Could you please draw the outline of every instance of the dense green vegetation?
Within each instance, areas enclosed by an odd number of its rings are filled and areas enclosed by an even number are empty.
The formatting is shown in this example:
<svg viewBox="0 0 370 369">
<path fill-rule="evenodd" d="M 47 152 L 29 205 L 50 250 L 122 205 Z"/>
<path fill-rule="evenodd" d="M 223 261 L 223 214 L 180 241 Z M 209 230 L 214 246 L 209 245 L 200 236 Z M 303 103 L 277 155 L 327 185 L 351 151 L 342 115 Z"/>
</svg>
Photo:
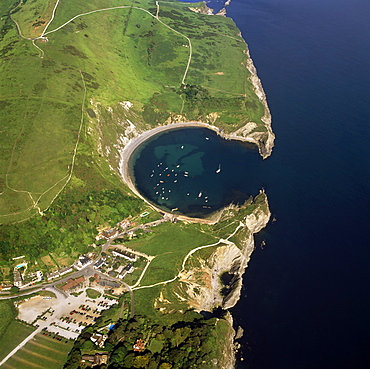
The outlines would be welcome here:
<svg viewBox="0 0 370 369">
<path fill-rule="evenodd" d="M 223 319 L 213 318 L 206 320 L 200 315 L 191 310 L 173 317 L 176 323 L 164 325 L 139 315 L 129 320 L 119 320 L 109 335 L 105 345 L 105 351 L 112 352 L 107 367 L 111 369 L 126 368 L 130 369 L 135 368 L 165 369 L 176 368 L 217 368 L 218 361 L 221 356 L 222 344 L 228 332 L 227 322 Z M 73 369 L 81 367 L 81 353 L 93 353 L 97 351 L 96 346 L 91 343 L 90 338 L 93 332 L 93 328 L 86 328 L 75 344 L 64 367 L 68 369 Z M 145 347 L 140 351 L 135 352 L 133 346 L 139 338 L 144 341 Z M 95 329 L 99 326 L 98 322 Z"/>
<path fill-rule="evenodd" d="M 113 227 L 123 219 L 147 211 L 148 207 L 124 186 L 119 177 L 119 151 L 124 140 L 155 126 L 179 120 L 198 120 L 214 124 L 231 133 L 249 122 L 256 122 L 259 133 L 267 131 L 261 120 L 264 108 L 253 91 L 246 65 L 245 44 L 232 19 L 193 12 L 187 4 L 173 0 L 166 2 L 147 0 L 91 0 L 87 2 L 72 0 L 60 1 L 52 22 L 48 25 L 56 0 L 1 0 L 0 5 L 0 205 L 0 282 L 12 283 L 14 265 L 24 261 L 28 263 L 27 271 L 51 271 L 72 263 L 79 254 L 100 249 L 94 247 L 98 227 Z M 222 339 L 230 328 L 225 320 L 205 319 L 193 312 L 179 313 L 185 304 L 173 304 L 174 314 L 164 315 L 154 308 L 154 301 L 166 286 L 135 290 L 134 294 L 136 317 L 131 320 L 119 320 L 115 330 L 109 334 L 106 350 L 111 353 L 109 368 L 208 368 L 211 361 L 222 356 Z M 123 239 L 125 245 L 155 257 L 141 282 L 145 286 L 176 277 L 185 255 L 195 247 L 214 243 L 219 238 L 229 236 L 237 226 L 237 221 L 265 202 L 264 194 L 240 209 L 227 211 L 217 225 L 174 224 L 166 223 L 154 228 L 151 233 L 138 233 L 133 240 Z M 32 328 L 14 320 L 15 311 L 11 303 L 0 303 L 0 358 L 31 332 Z M 88 327 L 76 343 L 70 355 L 67 368 L 80 367 L 81 352 L 94 352 L 95 348 L 89 338 L 93 331 L 119 319 L 121 306 L 104 313 L 95 327 Z M 13 367 L 36 362 L 38 355 L 28 356 L 22 352 L 10 362 Z M 41 357 L 43 366 L 60 365 L 68 347 L 67 343 L 53 363 Z M 46 352 L 60 350 L 43 337 L 36 338 Z M 146 342 L 146 349 L 136 354 L 132 347 L 138 337 Z M 241 230 L 232 238 L 239 248 L 245 231 Z M 127 280 L 135 281 L 144 267 L 144 263 Z M 198 256 L 207 257 L 214 251 L 210 248 L 199 251 Z M 158 214 L 151 212 L 145 222 L 160 218 Z M 43 35 L 47 38 L 30 41 Z M 11 260 L 24 255 L 24 259 Z"/>
<path fill-rule="evenodd" d="M 132 2 L 128 0 L 108 2 L 110 7 L 122 7 L 81 16 L 57 29 L 76 15 L 107 7 L 106 0 L 93 0 L 86 3 L 77 3 L 70 0 L 59 3 L 54 21 L 47 28 L 48 42 L 35 41 L 36 49 L 30 41 L 19 38 L 17 29 L 12 19 L 18 22 L 22 35 L 41 35 L 55 1 L 41 1 L 23 2 L 10 17 L 10 12 L 16 5 L 14 0 L 4 0 L 1 5 L 2 21 L 0 51 L 1 68 L 0 83 L 3 92 L 0 96 L 0 107 L 2 114 L 0 137 L 3 143 L 0 154 L 0 221 L 4 223 L 26 219 L 41 210 L 47 209 L 58 194 L 70 182 L 75 171 L 74 164 L 75 153 L 85 152 L 87 161 L 99 162 L 98 152 L 110 160 L 114 168 L 117 164 L 117 146 L 113 146 L 124 129 L 126 120 L 134 121 L 137 128 L 146 129 L 181 114 L 185 119 L 212 120 L 227 131 L 234 130 L 252 120 L 261 125 L 262 106 L 254 94 L 248 79 L 249 73 L 245 66 L 244 43 L 231 19 L 194 13 L 184 4 L 176 1 L 160 3 L 159 20 L 154 17 L 157 10 L 151 1 Z M 130 101 L 130 110 L 121 106 L 121 101 Z M 212 119 L 207 116 L 216 112 Z"/>
<path fill-rule="evenodd" d="M 144 207 L 140 200 L 124 193 L 117 187 L 94 174 L 93 168 L 88 168 L 85 164 L 77 165 L 76 176 L 68 187 L 42 216 L 33 217 L 24 223 L 4 224 L 0 226 L 0 246 L 3 266 L 13 264 L 7 260 L 24 254 L 33 265 L 36 260 L 35 268 L 50 271 L 61 266 L 69 265 L 72 259 L 89 250 L 89 245 L 94 243 L 98 225 L 114 225 L 126 217 L 140 212 Z M 53 259 L 59 261 L 58 265 L 52 262 Z M 52 259 L 49 264 L 47 259 Z"/>
</svg>

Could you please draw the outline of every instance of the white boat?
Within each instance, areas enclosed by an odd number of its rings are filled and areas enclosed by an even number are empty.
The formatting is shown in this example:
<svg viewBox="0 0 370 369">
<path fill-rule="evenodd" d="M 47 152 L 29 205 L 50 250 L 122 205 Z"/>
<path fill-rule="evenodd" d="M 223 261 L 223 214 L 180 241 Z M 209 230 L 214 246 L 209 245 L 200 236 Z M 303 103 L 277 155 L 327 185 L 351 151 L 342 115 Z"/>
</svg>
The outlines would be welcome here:
<svg viewBox="0 0 370 369">
<path fill-rule="evenodd" d="M 199 199 L 202 195 L 202 192 L 201 191 L 198 195 Z"/>
<path fill-rule="evenodd" d="M 217 170 L 216 171 L 217 174 L 221 172 L 221 164 L 219 164 L 219 166 Z"/>
</svg>

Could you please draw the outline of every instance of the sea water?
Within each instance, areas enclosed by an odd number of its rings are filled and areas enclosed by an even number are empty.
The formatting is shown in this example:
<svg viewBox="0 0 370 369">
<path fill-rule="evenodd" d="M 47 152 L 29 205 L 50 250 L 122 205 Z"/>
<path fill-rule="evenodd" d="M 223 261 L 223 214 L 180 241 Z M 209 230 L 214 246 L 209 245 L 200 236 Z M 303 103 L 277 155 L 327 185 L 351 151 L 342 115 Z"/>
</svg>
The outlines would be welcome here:
<svg viewBox="0 0 370 369">
<path fill-rule="evenodd" d="M 172 130 L 158 134 L 147 141 L 136 150 L 131 159 L 136 186 L 140 193 L 155 205 L 177 214 L 203 218 L 232 203 L 237 204 L 242 204 L 251 196 L 257 195 L 262 186 L 263 179 L 259 176 L 262 160 L 255 145 L 233 141 L 223 139 L 213 131 L 209 129 L 192 127 Z"/>
<path fill-rule="evenodd" d="M 289 0 L 232 0 L 227 15 L 233 18 L 249 45 L 251 54 L 264 87 L 272 114 L 273 128 L 277 138 L 272 156 L 264 162 L 266 192 L 270 202 L 271 209 L 277 220 L 257 236 L 257 245 L 266 239 L 266 245 L 255 250 L 244 278 L 244 287 L 241 300 L 233 311 L 237 323 L 245 328 L 238 368 L 275 369 L 300 368 L 368 368 L 370 364 L 369 336 L 370 328 L 370 295 L 369 291 L 370 273 L 369 211 L 370 207 L 370 58 L 369 27 L 370 3 L 366 0 L 293 1 Z"/>
<path fill-rule="evenodd" d="M 241 180 L 237 187 L 241 194 L 240 199 L 256 192 L 261 185 L 265 188 L 275 220 L 256 236 L 257 246 L 244 277 L 244 285 L 240 301 L 232 311 L 236 323 L 245 329 L 238 355 L 238 368 L 273 369 L 368 368 L 370 361 L 369 339 L 370 325 L 370 267 L 369 217 L 370 201 L 370 95 L 369 0 L 294 1 L 290 0 L 233 0 L 227 8 L 228 16 L 233 18 L 247 42 L 265 90 L 273 119 L 273 128 L 277 138 L 272 156 L 264 161 L 258 159 L 255 152 L 246 149 L 237 165 L 230 161 L 222 162 L 220 176 L 215 173 L 226 149 L 218 141 L 219 149 L 212 149 L 216 159 L 207 159 L 206 140 L 201 138 L 187 155 L 198 155 L 192 187 L 195 212 L 201 213 L 207 203 L 198 204 L 199 193 L 207 191 L 211 206 L 219 206 L 227 197 L 217 186 L 228 188 L 228 181 L 242 173 Z M 163 148 L 154 156 L 150 168 L 159 160 L 177 150 L 179 146 Z M 179 131 L 175 134 L 177 146 L 186 141 L 186 131 Z M 178 208 L 183 201 L 180 197 L 166 206 Z M 151 173 L 144 171 L 136 180 L 143 184 L 147 177 Z M 205 170 L 210 171 L 214 180 L 207 183 Z M 173 138 L 161 146 L 172 146 Z M 148 197 L 152 195 L 152 188 L 147 187 Z M 231 172 L 225 173 L 226 168 L 231 168 Z"/>
</svg>

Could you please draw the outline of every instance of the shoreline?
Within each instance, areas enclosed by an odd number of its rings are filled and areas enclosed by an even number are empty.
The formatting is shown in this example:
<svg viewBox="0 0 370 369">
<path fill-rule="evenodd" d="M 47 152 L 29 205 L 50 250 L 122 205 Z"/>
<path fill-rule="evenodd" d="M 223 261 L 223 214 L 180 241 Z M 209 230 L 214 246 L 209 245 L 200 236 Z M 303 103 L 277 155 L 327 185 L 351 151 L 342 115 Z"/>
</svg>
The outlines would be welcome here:
<svg viewBox="0 0 370 369">
<path fill-rule="evenodd" d="M 153 204 L 140 194 L 135 185 L 130 174 L 129 165 L 129 161 L 132 155 L 137 148 L 146 141 L 159 133 L 176 129 L 187 128 L 192 127 L 207 128 L 211 129 L 209 125 L 205 123 L 192 121 L 194 122 L 185 122 L 173 123 L 162 126 L 158 126 L 150 130 L 143 132 L 134 138 L 130 139 L 130 140 L 120 153 L 121 155 L 119 167 L 121 176 L 124 182 L 130 189 L 133 193 L 144 201 L 155 210 L 184 221 L 212 224 L 217 223 L 219 216 L 215 217 L 218 218 L 213 220 L 214 216 L 209 218 L 196 218 L 178 214 L 174 214 Z M 220 212 L 216 212 L 217 215 Z"/>
<path fill-rule="evenodd" d="M 229 208 L 232 204 L 224 207 L 211 214 L 206 218 L 197 218 L 179 214 L 174 214 L 151 203 L 150 201 L 140 194 L 136 187 L 132 177 L 130 174 L 129 166 L 129 162 L 132 155 L 139 146 L 157 134 L 176 129 L 196 127 L 209 129 L 215 132 L 224 139 L 229 140 L 243 141 L 258 145 L 253 139 L 249 139 L 244 137 L 236 136 L 235 133 L 227 134 L 221 132 L 219 128 L 203 122 L 194 121 L 171 123 L 166 125 L 158 126 L 152 129 L 143 132 L 131 139 L 129 141 L 121 151 L 120 156 L 119 170 L 123 181 L 135 195 L 144 201 L 155 210 L 181 220 L 191 222 L 211 224 L 217 223 L 224 210 Z"/>
</svg>

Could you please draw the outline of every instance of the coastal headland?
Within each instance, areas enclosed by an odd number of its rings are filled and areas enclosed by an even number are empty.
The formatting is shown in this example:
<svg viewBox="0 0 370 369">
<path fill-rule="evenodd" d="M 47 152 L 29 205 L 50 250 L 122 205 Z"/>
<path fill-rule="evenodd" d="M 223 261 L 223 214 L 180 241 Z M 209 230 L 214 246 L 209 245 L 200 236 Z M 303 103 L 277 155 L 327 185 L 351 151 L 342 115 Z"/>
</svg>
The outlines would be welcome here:
<svg viewBox="0 0 370 369">
<path fill-rule="evenodd" d="M 0 161 L 0 229 L 1 253 L 0 268 L 2 288 L 25 291 L 35 282 L 37 289 L 48 283 L 56 286 L 73 274 L 86 279 L 86 284 L 75 286 L 76 290 L 67 292 L 69 298 L 74 299 L 73 293 L 85 293 L 97 280 L 93 275 L 108 276 L 120 286 L 113 297 L 109 283 L 101 287 L 104 292 L 119 303 L 85 330 L 70 353 L 66 368 L 82 361 L 81 348 L 92 355 L 98 346 L 88 336 L 102 330 L 108 337 L 108 365 L 123 367 L 143 367 L 152 363 L 162 368 L 178 365 L 201 368 L 232 368 L 235 363 L 232 320 L 227 311 L 219 318 L 204 319 L 198 312 L 230 308 L 236 304 L 240 296 L 241 279 L 254 247 L 253 235 L 267 225 L 270 215 L 267 196 L 262 190 L 239 206 L 229 205 L 208 221 L 179 215 L 177 222 L 140 196 L 129 174 L 128 161 L 135 149 L 155 134 L 168 130 L 192 126 L 212 129 L 225 139 L 246 141 L 256 144 L 262 157 L 266 158 L 271 154 L 274 142 L 270 114 L 263 89 L 245 42 L 234 22 L 228 17 L 214 15 L 203 3 L 188 4 L 177 1 L 127 0 L 92 0 L 88 2 L 73 0 L 35 0 L 14 4 L 14 0 L 3 0 L 0 5 L 3 16 L 0 21 L 0 84 L 5 92 L 0 98 L 2 114 L 0 137 L 2 143 Z M 61 277 L 62 273 L 83 260 L 100 265 L 97 271 L 91 266 Z M 3 304 L 13 312 L 6 317 L 14 320 L 17 312 L 10 301 Z M 128 252 L 119 264 L 111 262 L 122 250 Z M 6 320 L 2 337 L 9 337 L 11 324 Z M 11 352 L 9 342 L 0 338 L 0 345 Z M 108 324 L 117 324 L 114 331 L 107 329 Z M 41 276 L 51 277 L 47 283 Z M 179 329 L 177 322 L 185 322 Z"/>
</svg>

